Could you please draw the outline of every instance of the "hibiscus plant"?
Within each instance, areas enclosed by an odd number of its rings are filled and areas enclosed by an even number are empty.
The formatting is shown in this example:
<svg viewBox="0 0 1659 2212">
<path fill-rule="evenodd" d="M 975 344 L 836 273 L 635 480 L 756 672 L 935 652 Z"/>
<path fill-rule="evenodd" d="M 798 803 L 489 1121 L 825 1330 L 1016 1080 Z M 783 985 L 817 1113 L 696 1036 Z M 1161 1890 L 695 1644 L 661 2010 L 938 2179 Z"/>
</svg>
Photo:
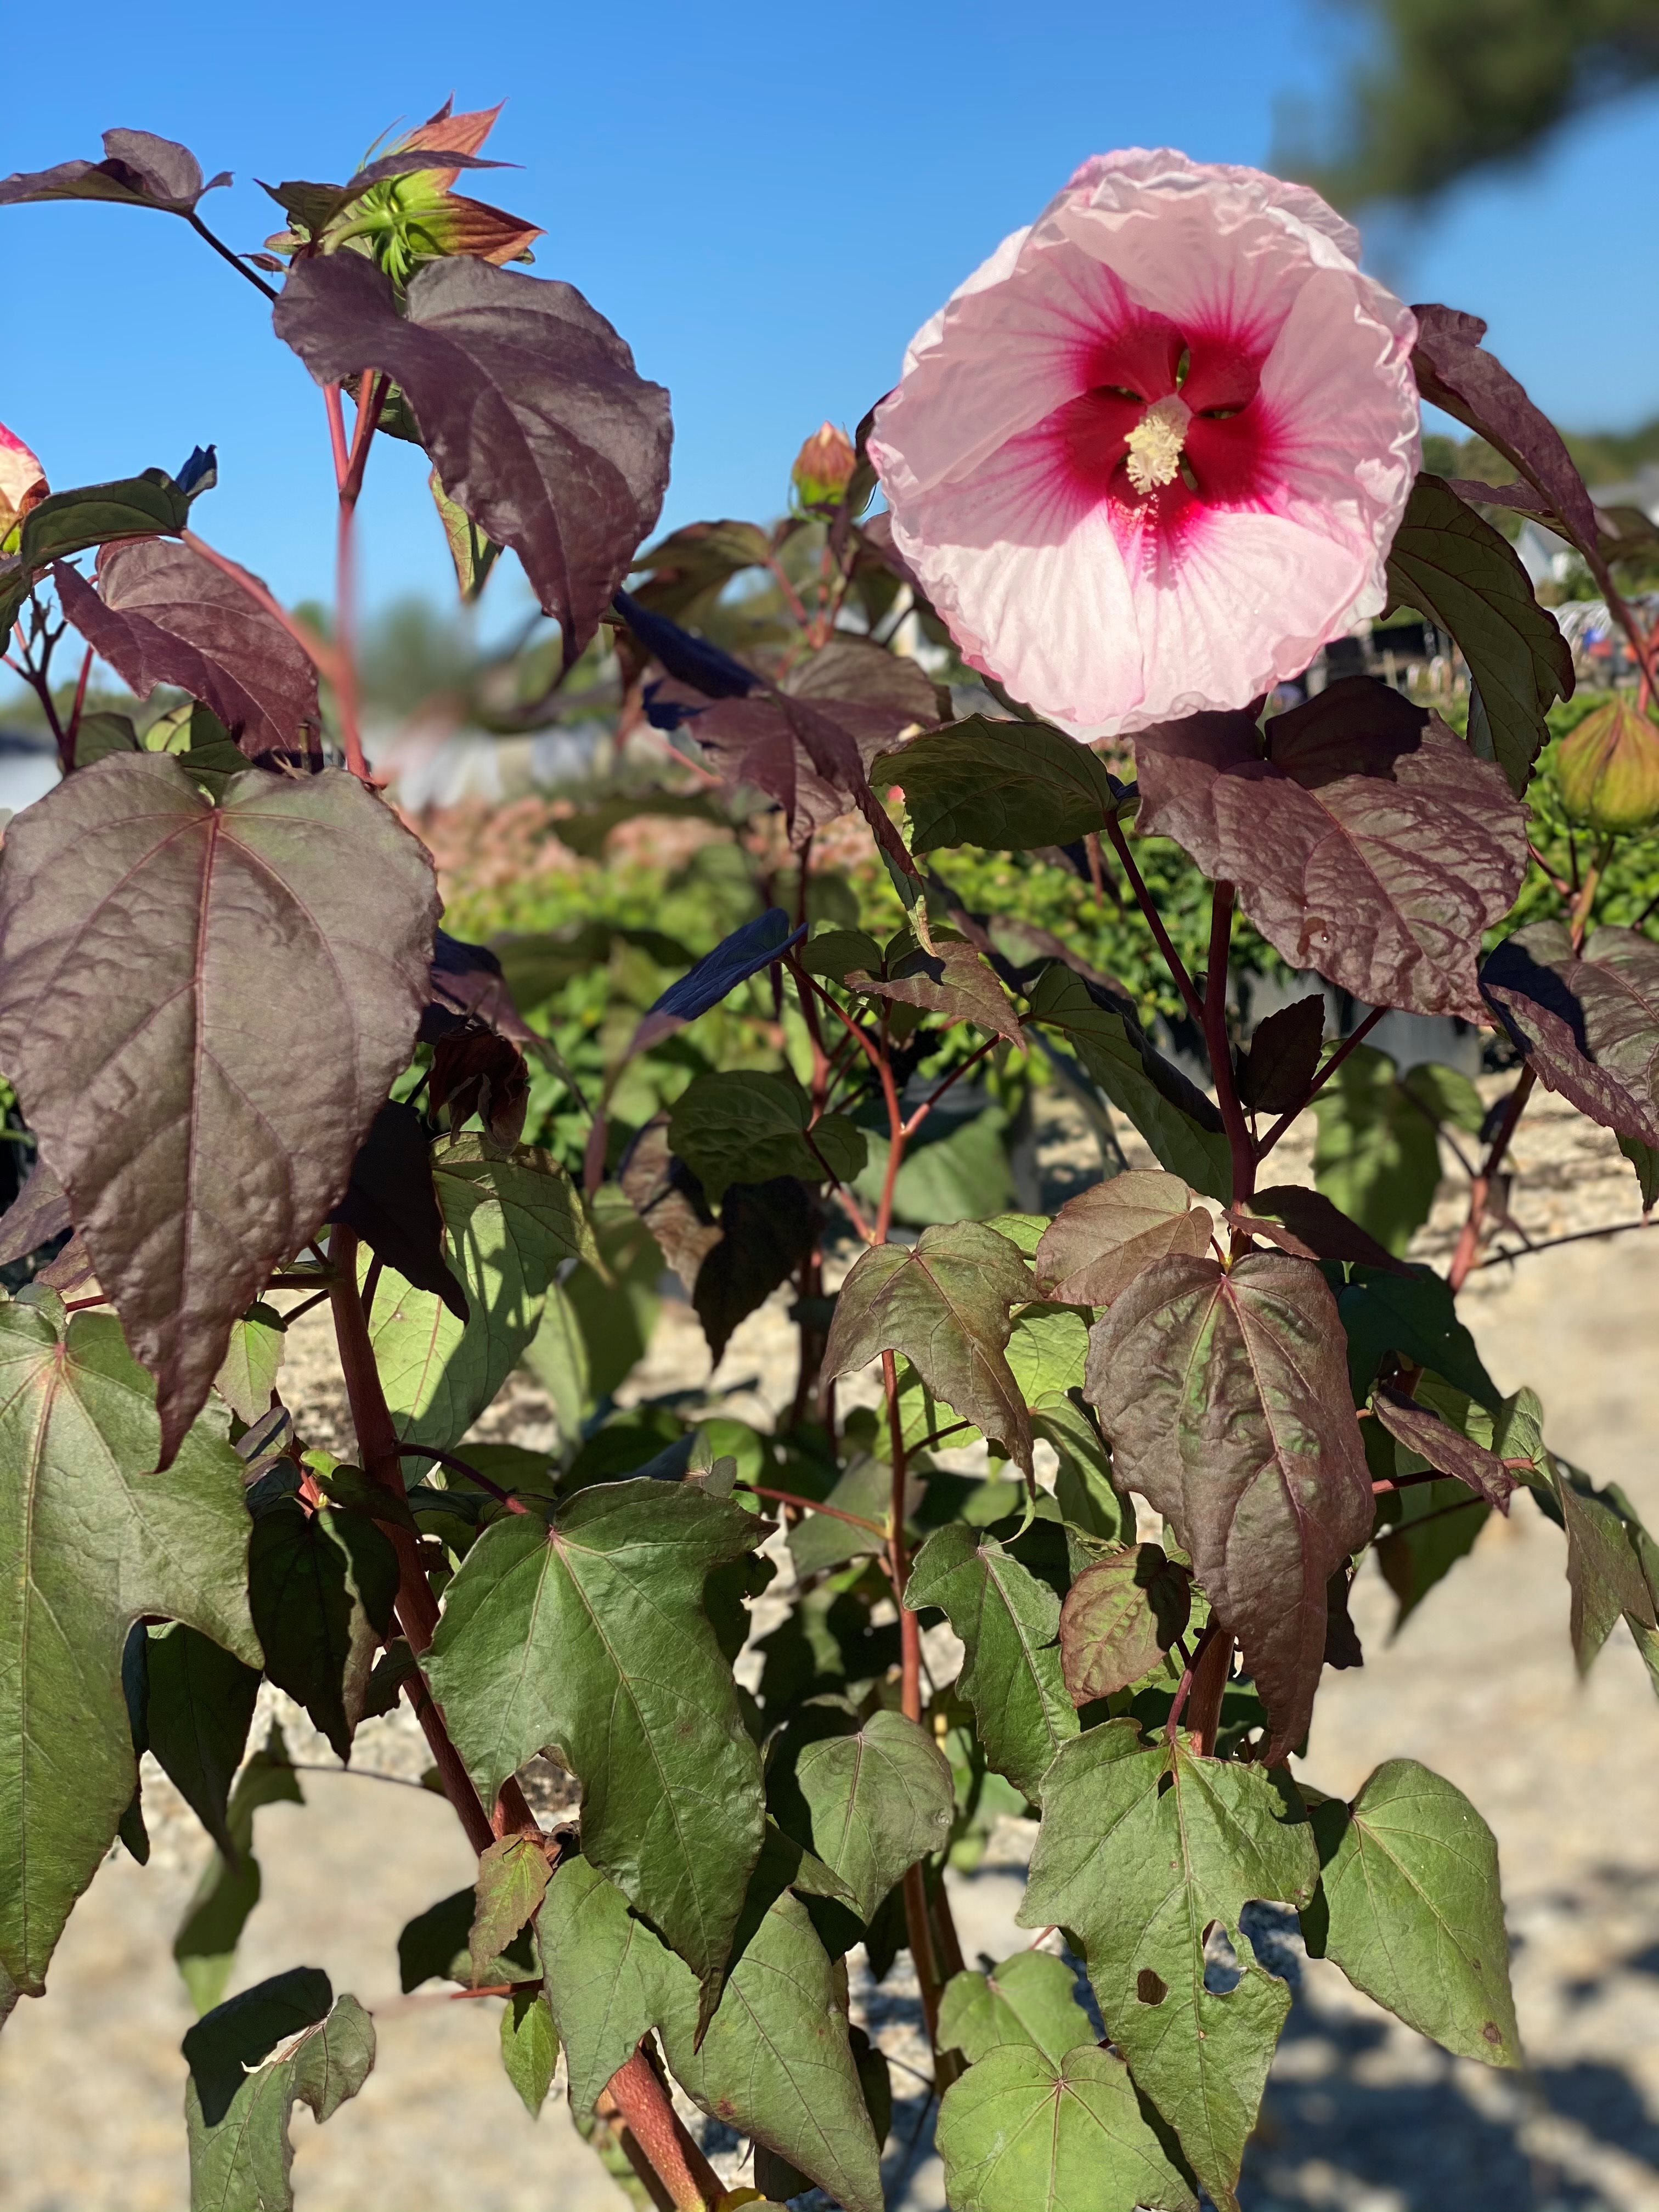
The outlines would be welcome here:
<svg viewBox="0 0 1659 2212">
<path fill-rule="evenodd" d="M 958 2212 L 1230 2206 L 1291 1995 L 1250 1938 L 1273 1906 L 1358 1988 L 1455 2054 L 1520 2064 L 1493 1837 L 1456 1787 L 1402 1758 L 1342 1802 L 1305 1757 L 1322 1670 L 1358 1662 L 1348 1589 L 1369 1549 L 1413 1606 L 1521 1492 L 1563 1532 L 1577 1656 L 1586 1666 L 1620 1617 L 1656 1662 L 1659 1554 L 1626 1503 L 1551 1455 L 1536 1396 L 1495 1389 L 1455 1302 L 1503 1227 L 1508 1149 L 1540 1081 L 1620 1139 L 1646 1204 L 1659 1175 L 1659 948 L 1595 914 L 1613 837 L 1654 821 L 1653 643 L 1616 588 L 1620 532 L 1469 316 L 1401 303 L 1358 270 L 1357 236 L 1307 189 L 1160 151 L 1092 161 L 926 325 L 855 443 L 828 428 L 803 451 L 786 521 L 692 525 L 646 550 L 669 479 L 669 400 L 580 293 L 523 268 L 537 230 L 453 189 L 495 118 L 444 112 L 341 183 L 278 185 L 285 228 L 241 256 L 207 228 L 194 156 L 141 131 L 110 132 L 104 158 L 0 181 L 0 202 L 102 198 L 182 219 L 269 300 L 275 331 L 320 386 L 339 493 L 335 625 L 319 635 L 202 531 L 215 458 L 53 490 L 22 436 L 0 435 L 0 628 L 52 723 L 62 781 L 7 825 L 0 865 L 0 1062 L 35 1151 L 0 1233 L 0 2014 L 42 1992 L 65 1919 L 115 1842 L 147 1856 L 138 1753 L 152 1752 L 216 1846 L 177 1953 L 201 2018 L 185 2040 L 192 2203 L 240 2212 L 289 2205 L 292 2105 L 330 2118 L 374 2063 L 371 2016 L 305 1964 L 226 1997 L 257 1882 L 254 1812 L 300 1786 L 279 1730 L 248 1744 L 261 1677 L 299 1703 L 343 1760 L 363 1720 L 406 1703 L 477 1860 L 477 1883 L 404 1931 L 402 1972 L 499 2000 L 502 2062 L 532 2112 L 554 2081 L 659 2206 L 779 2203 L 816 2187 L 849 2212 L 880 2212 L 891 2090 L 882 2052 L 849 2017 L 849 1974 L 915 1969 L 949 2203 Z M 375 441 L 420 446 L 465 594 L 513 552 L 573 669 L 607 670 L 637 776 L 608 818 L 690 814 L 726 826 L 758 910 L 612 1036 L 601 1082 L 580 1081 L 534 1024 L 536 961 L 602 959 L 590 945 L 469 945 L 444 932 L 430 856 L 369 771 L 353 676 L 352 525 Z M 1572 660 L 1499 526 L 1504 509 L 1537 517 L 1595 574 L 1644 675 L 1585 732 L 1570 787 L 1595 864 L 1541 849 L 1527 792 Z M 1085 1103 L 1108 1172 L 1047 1218 L 967 1177 L 957 1212 L 906 1200 L 935 1129 L 1029 1064 Z M 952 890 L 959 848 L 1066 871 L 1136 915 L 1189 1018 L 1195 1081 L 1160 1049 L 1139 997 L 1053 934 Z M 800 1364 L 774 1427 L 722 1413 L 720 1394 L 617 1406 L 670 1268 L 682 1279 L 716 1365 L 741 1322 L 787 1285 Z M 1455 639 L 1470 673 L 1467 729 L 1364 675 L 1289 696 L 1323 647 L 1395 604 Z M 1031 1824 L 1026 1950 L 966 1966 L 945 1878 L 1002 1813 Z M 356 1449 L 334 1457 L 283 1401 L 284 1335 L 315 1307 L 331 1317 Z M 1472 1024 L 1504 1085 L 1494 1105 L 1446 1069 L 1401 1079 L 1364 1039 L 1388 1009 Z M 1464 1224 L 1444 1272 L 1401 1256 L 1435 1187 L 1437 1122 L 1476 1144 Z M 1419 401 L 1465 422 L 1511 465 L 1498 487 L 1420 471 Z M 556 1413 L 556 1446 L 480 1442 L 474 1426 L 526 1361 Z M 1299 984 L 1246 1034 L 1229 974 L 1239 916 Z M 1173 840 L 1207 883 L 1207 947 L 1148 890 L 1147 840 Z M 1387 1158 L 1315 1190 L 1275 1175 L 1274 1152 L 1311 1109 L 1328 1157 Z M 93 659 L 183 703 L 130 719 L 84 705 Z M 783 611 L 739 654 L 719 617 L 745 574 L 767 578 Z M 876 929 L 825 856 L 863 839 L 890 910 Z M 686 2121 L 699 2107 L 753 2147 L 735 2185 L 717 2176 Z M 536 1804 L 549 1760 L 571 1784 L 563 1809 Z M 79 685 L 52 675 L 72 629 Z"/>
</svg>

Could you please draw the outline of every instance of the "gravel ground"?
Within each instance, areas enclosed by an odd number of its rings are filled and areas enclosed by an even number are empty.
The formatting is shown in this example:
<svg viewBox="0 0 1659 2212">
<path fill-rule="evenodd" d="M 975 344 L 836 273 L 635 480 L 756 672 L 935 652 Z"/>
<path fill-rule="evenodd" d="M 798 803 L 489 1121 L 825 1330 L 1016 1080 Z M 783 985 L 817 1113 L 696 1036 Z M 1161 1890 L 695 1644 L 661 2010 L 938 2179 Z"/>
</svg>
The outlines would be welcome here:
<svg viewBox="0 0 1659 2212">
<path fill-rule="evenodd" d="M 1449 2058 L 1349 1990 L 1338 1971 L 1282 1944 L 1279 1963 L 1298 1989 L 1241 2191 L 1249 2212 L 1659 2212 L 1659 1717 L 1644 1668 L 1621 1630 L 1584 1684 L 1569 1653 L 1561 1540 L 1523 1498 L 1391 1641 L 1393 1599 L 1373 1572 L 1355 1592 L 1367 1666 L 1326 1680 L 1305 1771 L 1322 1788 L 1351 1793 L 1382 1758 L 1417 1756 L 1465 1789 L 1498 1833 L 1509 1908 L 1518 2008 L 1531 2070 L 1504 2075 Z M 405 1920 L 470 1878 L 470 1856 L 445 1802 L 408 1784 L 425 1765 L 423 1747 L 397 1717 L 362 1731 L 353 1774 L 307 1773 L 307 1805 L 268 1807 L 258 1815 L 264 1892 L 243 1940 L 234 1989 L 300 1962 L 319 1965 L 374 2010 L 380 2057 L 364 2092 L 323 2130 L 297 2116 L 295 2182 L 303 2212 L 374 2212 L 380 2204 L 460 2212 L 617 2212 L 627 2201 L 553 2098 L 532 2124 L 497 2062 L 495 2004 L 397 1996 L 396 1936 Z M 187 1813 L 168 1818 L 162 1782 L 150 1794 L 158 1848 L 147 1870 L 115 1852 L 69 1925 L 45 2001 L 21 2004 L 0 2041 L 0 2203 L 10 2212 L 173 2212 L 186 2202 L 179 2040 L 192 2015 L 169 1959 L 171 1939 L 205 1852 Z M 1641 1406 L 1659 1299 L 1659 1254 L 1642 1234 L 1554 1249 L 1478 1274 L 1466 1297 L 1467 1318 L 1501 1388 L 1530 1382 L 1545 1400 L 1551 1439 L 1601 1481 L 1618 1480 L 1659 1524 L 1659 1476 Z M 1635 1217 L 1633 1176 L 1607 1137 L 1541 1098 L 1521 1125 L 1516 1212 L 1534 1243 Z M 896 2124 L 886 2160 L 895 2204 L 934 2212 L 943 2199 L 918 2070 L 923 2057 L 903 1961 L 878 1990 L 854 1956 L 854 2004 L 895 2059 Z M 1030 1834 L 1006 1822 L 976 1873 L 951 1884 L 966 1955 L 996 1958 L 1030 1939 L 1013 1929 Z M 750 1384 L 756 1411 L 777 1402 L 793 1383 L 793 1338 L 776 1304 L 738 1331 L 721 1377 Z M 690 1312 L 672 1304 L 632 1389 L 639 1396 L 702 1382 L 707 1362 Z M 323 1377 L 324 1338 L 302 1326 L 289 1384 L 318 1436 L 342 1436 L 343 1407 Z M 1040 1164 L 1056 1190 L 1086 1171 L 1086 1139 L 1059 1114 L 1045 1122 Z M 489 1432 L 534 1442 L 547 1406 L 522 1377 L 489 1417 Z M 1462 1212 L 1453 1178 L 1418 1249 L 1443 1255 Z M 332 1771 L 328 1748 L 286 1708 L 292 1755 Z M 741 2145 L 708 2136 L 721 2170 L 746 2181 Z M 1307 1157 L 1286 1144 L 1281 1179 L 1306 1179 Z"/>
</svg>

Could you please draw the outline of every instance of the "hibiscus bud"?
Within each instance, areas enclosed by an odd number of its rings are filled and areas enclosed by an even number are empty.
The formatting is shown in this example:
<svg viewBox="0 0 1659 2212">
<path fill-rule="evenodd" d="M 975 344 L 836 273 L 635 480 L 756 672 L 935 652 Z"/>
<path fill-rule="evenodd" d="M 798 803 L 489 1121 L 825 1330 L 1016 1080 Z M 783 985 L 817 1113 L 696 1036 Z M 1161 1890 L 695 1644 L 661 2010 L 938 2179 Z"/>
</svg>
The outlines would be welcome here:
<svg viewBox="0 0 1659 2212">
<path fill-rule="evenodd" d="M 31 450 L 4 427 L 0 424 L 0 547 L 27 512 L 47 495 L 48 486 L 40 462 Z"/>
<path fill-rule="evenodd" d="M 1605 834 L 1640 830 L 1659 823 L 1659 726 L 1621 697 L 1592 712 L 1563 740 L 1557 757 L 1557 778 L 1569 817 Z"/>
<path fill-rule="evenodd" d="M 856 465 L 856 451 L 845 433 L 826 421 L 818 431 L 804 443 L 791 470 L 791 482 L 800 504 L 806 508 L 837 504 L 850 482 Z"/>
</svg>

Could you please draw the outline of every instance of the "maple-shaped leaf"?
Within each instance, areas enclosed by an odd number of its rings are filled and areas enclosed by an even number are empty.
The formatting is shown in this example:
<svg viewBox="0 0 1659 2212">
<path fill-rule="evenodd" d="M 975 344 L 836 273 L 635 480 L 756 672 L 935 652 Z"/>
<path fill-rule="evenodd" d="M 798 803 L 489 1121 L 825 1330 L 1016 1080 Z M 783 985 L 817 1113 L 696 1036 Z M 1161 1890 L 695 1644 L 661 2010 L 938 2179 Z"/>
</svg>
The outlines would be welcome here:
<svg viewBox="0 0 1659 2212">
<path fill-rule="evenodd" d="M 1184 1565 L 1170 1560 L 1161 1545 L 1133 1544 L 1092 1561 L 1076 1577 L 1061 1607 L 1060 1641 L 1065 1681 L 1074 1705 L 1080 1706 L 1130 1686 L 1157 1668 L 1187 1628 L 1191 1609 L 1191 1575 Z"/>
<path fill-rule="evenodd" d="M 1481 988 L 1523 1056 L 1543 1083 L 1605 1127 L 1650 1145 L 1659 1145 L 1659 947 L 1635 930 L 1604 927 L 1594 931 L 1580 954 L 1575 954 L 1567 928 L 1547 921 L 1518 930 L 1495 948 L 1481 970 Z"/>
<path fill-rule="evenodd" d="M 303 757 L 320 728 L 317 674 L 309 657 L 284 628 L 243 586 L 187 545 L 160 538 L 105 546 L 98 557 L 95 590 L 64 563 L 52 572 L 63 610 L 77 629 L 141 699 L 159 684 L 175 685 L 211 708 L 249 758 Z"/>
<path fill-rule="evenodd" d="M 1123 2058 L 1115 2052 L 1085 2043 L 1056 2059 L 1031 2045 L 1005 2045 L 994 2049 L 951 2084 L 941 2102 L 937 2144 L 944 2166 L 947 2203 L 957 2212 L 1030 2212 L 1036 2207 L 1066 2208 L 1066 2212 L 1113 2212 L 1133 2204 L 1140 2212 L 1192 2212 L 1199 2201 L 1142 2109 Z"/>
<path fill-rule="evenodd" d="M 507 1516 L 483 1532 L 450 1583 L 427 1671 L 455 1741 L 487 1804 L 522 1763 L 548 1746 L 581 1784 L 583 1850 L 650 1918 L 710 1991 L 718 1990 L 763 1834 L 759 1754 L 744 1724 L 735 1685 L 703 1607 L 703 1584 L 714 1568 L 744 1556 L 756 1541 L 753 1516 L 692 1486 L 635 1479 L 580 1490 L 550 1527 L 532 1514 Z"/>
<path fill-rule="evenodd" d="M 1371 1005 L 1481 1019 L 1475 969 L 1480 935 L 1509 912 L 1527 867 L 1526 817 L 1495 763 L 1480 760 L 1437 718 L 1371 678 L 1346 678 L 1268 724 L 1264 738 L 1248 713 L 1206 713 L 1139 732 L 1136 738 L 1142 833 L 1172 836 L 1209 876 L 1234 882 L 1244 913 L 1294 968 L 1310 968 Z"/>
<path fill-rule="evenodd" d="M 1135 2081 L 1178 2137 L 1188 2163 L 1219 2207 L 1234 2208 L 1233 2188 L 1280 2030 L 1290 2008 L 1290 1991 L 1257 1963 L 1240 1917 L 1245 1904 L 1261 1899 L 1302 1906 L 1311 1899 L 1320 1869 L 1313 1834 L 1299 1804 L 1289 1804 L 1262 1767 L 1193 1756 L 1183 1741 L 1146 1746 L 1131 1718 L 1091 1729 L 1061 1753 L 1042 1783 L 1042 1815 L 1019 1924 L 1062 1926 L 1081 1950 L 1110 2039 L 1124 2054 Z M 1217 1927 L 1230 1939 L 1243 1972 L 1225 1993 L 1207 1986 L 1206 1938 Z"/>
<path fill-rule="evenodd" d="M 299 261 L 273 313 L 276 328 L 320 382 L 337 382 L 369 368 L 393 376 L 412 410 L 424 446 L 450 495 L 497 542 L 518 552 L 543 610 L 560 623 L 566 667 L 584 650 L 659 510 L 666 483 L 671 433 L 666 392 L 637 375 L 629 348 L 574 289 L 465 258 L 429 262 L 410 278 L 402 313 L 392 282 L 361 255 L 343 253 Z"/>
<path fill-rule="evenodd" d="M 1030 1414 L 1006 1358 L 1012 1306 L 1033 1296 L 1034 1280 L 1017 1247 L 998 1232 L 976 1222 L 925 1227 L 915 1247 L 883 1245 L 860 1254 L 840 1291 L 824 1355 L 823 1375 L 830 1378 L 865 1365 L 884 1350 L 904 1353 L 934 1395 L 1005 1448 L 1030 1476 L 1033 1464 Z"/>
<path fill-rule="evenodd" d="M 971 2066 L 996 2048 L 1012 2045 L 1038 2051 L 1057 2063 L 1071 2051 L 1097 2042 L 1094 2027 L 1077 1996 L 1074 1970 L 1066 1961 L 1040 1948 L 1019 1951 L 983 1972 L 964 1970 L 953 1977 L 942 1995 L 939 2015 L 939 2048 L 957 2048 Z"/>
<path fill-rule="evenodd" d="M 216 806 L 168 756 L 116 755 L 71 776 L 9 823 L 0 873 L 0 1054 L 134 1350 L 159 1380 L 163 1464 L 205 1399 L 236 1319 L 260 1293 L 274 1266 L 304 1246 L 344 1188 L 353 1160 L 394 1078 L 408 1063 L 426 987 L 438 901 L 429 856 L 380 799 L 342 770 L 292 780 L 251 769 L 231 779 Z M 281 1038 L 329 1038 L 330 1049 L 293 1054 L 272 1049 Z"/>
<path fill-rule="evenodd" d="M 1037 1287 L 1045 1296 L 1062 1303 L 1100 1306 L 1109 1305 L 1152 1260 L 1179 1251 L 1195 1256 L 1209 1249 L 1212 1224 L 1209 1212 L 1194 1204 L 1192 1193 L 1180 1177 L 1159 1171 L 1129 1170 L 1088 1188 L 1066 1202 L 1042 1235 L 1034 1257 Z"/>
<path fill-rule="evenodd" d="M 1100 1412 L 1120 1483 L 1143 1494 L 1174 1529 L 1222 1626 L 1236 1635 L 1269 1716 L 1268 1763 L 1282 1759 L 1305 1734 L 1325 1656 L 1327 1582 L 1370 1534 L 1375 1516 L 1370 1478 L 1349 1392 L 1346 1338 L 1333 1296 L 1316 1265 L 1277 1254 L 1249 1255 L 1227 1270 L 1211 1258 L 1175 1255 L 1153 1262 L 1119 1298 L 1092 1331 L 1085 1393 Z"/>
<path fill-rule="evenodd" d="M 1115 811 L 1118 793 L 1104 765 L 1091 750 L 1042 723 L 995 720 L 976 714 L 884 755 L 874 769 L 877 780 L 898 783 L 903 789 L 915 854 L 966 845 L 1007 850 L 1063 845 L 1102 829 Z"/>
</svg>

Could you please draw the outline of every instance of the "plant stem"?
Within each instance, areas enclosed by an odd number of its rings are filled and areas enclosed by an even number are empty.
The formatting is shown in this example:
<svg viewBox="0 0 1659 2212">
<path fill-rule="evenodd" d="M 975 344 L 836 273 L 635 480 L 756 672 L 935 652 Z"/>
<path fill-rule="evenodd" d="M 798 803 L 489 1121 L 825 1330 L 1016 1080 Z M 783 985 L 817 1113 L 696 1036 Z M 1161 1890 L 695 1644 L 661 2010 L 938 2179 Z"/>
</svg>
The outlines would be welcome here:
<svg viewBox="0 0 1659 2212">
<path fill-rule="evenodd" d="M 1389 1010 L 1375 1007 L 1337 1048 L 1311 1079 L 1308 1091 L 1299 1103 L 1282 1115 L 1256 1146 L 1258 1163 L 1267 1155 L 1350 1055 L 1358 1047 Z"/>
<path fill-rule="evenodd" d="M 995 1048 L 1004 1040 L 994 1035 L 942 1079 L 931 1095 L 921 1103 L 903 1125 L 902 1133 L 908 1140 L 952 1085 Z"/>
<path fill-rule="evenodd" d="M 415 1457 L 429 1458 L 464 1475 L 513 1512 L 522 1515 L 530 1510 L 516 1496 L 496 1484 L 466 1461 L 450 1452 L 426 1445 L 398 1447 L 398 1460 Z"/>
<path fill-rule="evenodd" d="M 1636 1219 L 1619 1223 L 1602 1228 L 1577 1231 L 1525 1246 L 1520 1250 L 1506 1250 L 1494 1253 L 1486 1258 L 1476 1261 L 1470 1273 L 1565 1245 L 1608 1237 L 1632 1231 L 1654 1228 L 1656 1224 L 1651 1216 L 1644 1216 Z"/>
<path fill-rule="evenodd" d="M 274 303 L 280 296 L 278 291 L 268 283 L 210 229 L 192 210 L 185 217 L 191 228 L 223 259 L 270 301 Z"/>
<path fill-rule="evenodd" d="M 335 628 L 337 666 L 335 687 L 347 769 L 364 781 L 370 780 L 362 744 L 359 700 L 355 665 L 356 603 L 355 511 L 381 400 L 382 381 L 378 373 L 365 373 L 358 386 L 357 414 L 349 453 L 346 449 L 339 385 L 330 382 L 325 388 L 337 488 Z"/>
<path fill-rule="evenodd" d="M 804 1511 L 824 1515 L 836 1519 L 887 1541 L 889 1534 L 885 1528 L 872 1520 L 787 1491 L 744 1481 L 739 1486 L 757 1496 L 795 1507 Z"/>
<path fill-rule="evenodd" d="M 1123 831 L 1115 814 L 1104 824 L 1135 897 L 1189 1014 L 1201 1030 L 1204 1024 L 1204 1006 L 1190 975 L 1176 949 L 1131 853 Z"/>
<path fill-rule="evenodd" d="M 400 1499 L 406 1496 L 398 1442 L 381 1386 L 356 1282 L 357 1233 L 337 1224 L 332 1232 L 330 1254 L 337 1271 L 331 1289 L 338 1348 L 360 1455 L 369 1479 Z M 515 1779 L 509 1778 L 500 1795 L 495 1823 L 481 1802 L 426 1684 L 418 1669 L 404 1684 L 427 1738 L 445 1789 L 477 1850 L 486 1850 L 499 1834 L 541 1832 Z M 430 1647 L 440 1612 L 430 1588 L 414 1536 L 394 1522 L 382 1524 L 398 1559 L 399 1579 L 397 1614 L 399 1626 L 417 1662 Z"/>
<path fill-rule="evenodd" d="M 1535 1070 L 1530 1064 L 1524 1067 L 1507 1103 L 1502 1121 L 1481 1169 L 1472 1182 L 1468 1214 L 1448 1273 L 1448 1282 L 1454 1297 L 1459 1292 L 1477 1260 L 1485 1214 L 1492 1182 L 1504 1158 L 1536 1079 Z"/>
<path fill-rule="evenodd" d="M 1204 1032 L 1220 1112 L 1228 1139 L 1231 1161 L 1232 1204 L 1245 1203 L 1254 1192 L 1256 1152 L 1239 1097 L 1227 1024 L 1226 1004 L 1234 889 L 1231 883 L 1220 879 L 1213 884 L 1208 965 L 1202 1003 Z"/>
<path fill-rule="evenodd" d="M 675 2212 L 705 2212 L 720 2201 L 725 2187 L 678 2118 L 642 2044 L 606 2085 L 609 2100 L 664 2190 Z"/>
</svg>

